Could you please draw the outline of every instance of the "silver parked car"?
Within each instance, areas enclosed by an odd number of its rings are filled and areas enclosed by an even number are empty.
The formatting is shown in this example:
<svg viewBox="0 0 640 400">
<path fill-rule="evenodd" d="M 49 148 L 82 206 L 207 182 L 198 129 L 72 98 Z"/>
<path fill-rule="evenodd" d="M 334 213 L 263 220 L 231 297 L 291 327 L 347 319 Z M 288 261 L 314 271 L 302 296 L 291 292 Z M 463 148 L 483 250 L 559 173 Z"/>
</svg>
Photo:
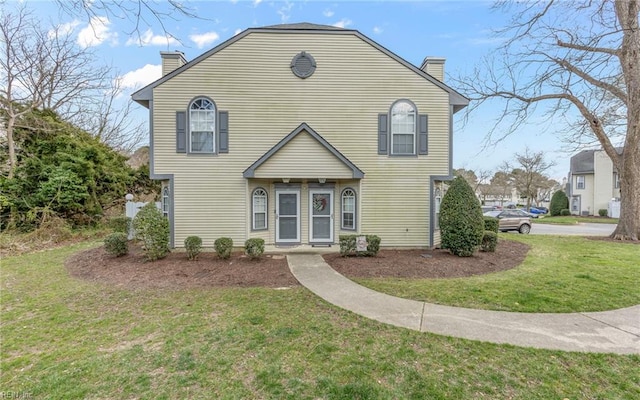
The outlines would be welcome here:
<svg viewBox="0 0 640 400">
<path fill-rule="evenodd" d="M 517 231 L 522 234 L 528 234 L 531 229 L 531 218 L 529 214 L 521 210 L 515 209 L 506 209 L 504 210 L 487 211 L 482 215 L 497 218 L 499 221 L 499 230 L 503 232 L 510 231 Z"/>
</svg>

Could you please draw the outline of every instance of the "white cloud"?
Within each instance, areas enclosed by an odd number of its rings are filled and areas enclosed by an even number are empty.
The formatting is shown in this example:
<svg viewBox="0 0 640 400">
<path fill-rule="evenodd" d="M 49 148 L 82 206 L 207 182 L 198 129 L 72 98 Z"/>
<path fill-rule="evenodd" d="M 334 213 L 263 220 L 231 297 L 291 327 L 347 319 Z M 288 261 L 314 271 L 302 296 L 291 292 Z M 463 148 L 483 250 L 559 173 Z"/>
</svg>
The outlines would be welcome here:
<svg viewBox="0 0 640 400">
<path fill-rule="evenodd" d="M 237 35 L 243 31 L 243 30 L 239 28 L 234 31 L 234 36 Z"/>
<path fill-rule="evenodd" d="M 134 45 L 144 46 L 148 45 L 159 46 L 168 46 L 175 45 L 179 44 L 179 41 L 171 35 L 154 35 L 151 29 L 147 29 L 140 37 L 131 37 L 127 40 L 126 44 L 127 46 Z"/>
<path fill-rule="evenodd" d="M 326 9 L 323 11 L 323 15 L 328 18 L 333 16 L 334 15 L 334 11 L 333 11 L 329 9 Z"/>
<path fill-rule="evenodd" d="M 381 34 L 383 31 L 384 30 L 380 27 L 376 26 L 373 28 L 373 32 L 376 34 Z"/>
<path fill-rule="evenodd" d="M 161 65 L 146 64 L 146 65 L 139 69 L 127 73 L 117 78 L 120 81 L 122 89 L 132 89 L 134 90 L 144 86 L 162 77 L 162 69 Z"/>
<path fill-rule="evenodd" d="M 348 19 L 344 18 L 343 19 L 333 24 L 334 27 L 342 28 L 346 28 L 348 26 L 352 24 L 352 21 Z"/>
<path fill-rule="evenodd" d="M 263 1 L 261 0 L 253 0 L 253 6 L 256 7 Z"/>
<path fill-rule="evenodd" d="M 276 12 L 280 15 L 282 23 L 286 23 L 289 19 L 291 15 L 291 8 L 292 10 L 294 4 L 292 2 L 286 1 L 285 0 L 285 4 Z"/>
<path fill-rule="evenodd" d="M 215 32 L 208 32 L 201 34 L 193 34 L 189 36 L 189 39 L 195 43 L 198 48 L 202 48 L 211 44 L 219 39 L 219 35 Z"/>
<path fill-rule="evenodd" d="M 74 20 L 70 22 L 58 25 L 55 29 L 49 31 L 48 34 L 49 38 L 52 38 L 58 35 L 66 36 L 71 34 L 81 23 L 79 20 Z"/>
<path fill-rule="evenodd" d="M 109 26 L 111 23 L 107 17 L 92 17 L 90 20 L 89 25 L 82 29 L 78 34 L 77 43 L 82 47 L 90 47 L 97 46 L 108 40 L 113 43 L 117 43 L 117 33 L 111 32 Z"/>
</svg>

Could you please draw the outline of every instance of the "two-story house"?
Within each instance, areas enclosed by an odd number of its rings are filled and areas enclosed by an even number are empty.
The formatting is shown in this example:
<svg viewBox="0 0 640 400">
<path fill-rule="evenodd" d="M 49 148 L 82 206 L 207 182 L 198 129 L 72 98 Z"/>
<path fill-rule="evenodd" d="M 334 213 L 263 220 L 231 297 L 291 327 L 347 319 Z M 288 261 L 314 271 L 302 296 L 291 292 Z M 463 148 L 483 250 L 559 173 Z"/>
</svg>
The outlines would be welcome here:
<svg viewBox="0 0 640 400">
<path fill-rule="evenodd" d="M 444 58 L 426 58 L 421 68 L 413 65 L 356 30 L 302 23 L 248 29 L 187 63 L 182 52 L 161 52 L 163 77 L 134 93 L 133 99 L 149 109 L 151 178 L 163 181 L 162 206 L 170 221 L 172 247 L 182 247 L 185 237 L 197 234 L 209 247 L 217 237 L 230 236 L 238 246 L 248 238 L 263 238 L 268 245 L 328 245 L 337 243 L 339 234 L 356 233 L 380 235 L 384 247 L 430 247 L 440 243 L 437 222 L 442 181 L 452 178 L 452 115 L 468 105 L 468 100 L 444 83 Z"/>
<path fill-rule="evenodd" d="M 570 202 L 570 209 L 572 214 L 581 215 L 598 215 L 600 209 L 608 209 L 610 200 L 620 198 L 620 180 L 611 160 L 604 150 L 583 150 L 570 158 L 570 170 L 568 178 L 568 195 Z"/>
</svg>

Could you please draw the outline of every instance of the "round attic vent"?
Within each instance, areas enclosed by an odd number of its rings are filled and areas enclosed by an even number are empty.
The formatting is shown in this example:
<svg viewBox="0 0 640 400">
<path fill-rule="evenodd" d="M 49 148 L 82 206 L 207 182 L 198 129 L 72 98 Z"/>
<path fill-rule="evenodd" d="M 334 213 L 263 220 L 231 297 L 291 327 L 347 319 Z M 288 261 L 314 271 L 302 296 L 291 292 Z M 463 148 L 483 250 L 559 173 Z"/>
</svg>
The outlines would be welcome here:
<svg viewBox="0 0 640 400">
<path fill-rule="evenodd" d="M 316 63 L 314 58 L 309 54 L 303 51 L 294 56 L 291 62 L 291 68 L 293 73 L 298 77 L 303 79 L 307 78 L 313 74 L 316 68 Z"/>
</svg>

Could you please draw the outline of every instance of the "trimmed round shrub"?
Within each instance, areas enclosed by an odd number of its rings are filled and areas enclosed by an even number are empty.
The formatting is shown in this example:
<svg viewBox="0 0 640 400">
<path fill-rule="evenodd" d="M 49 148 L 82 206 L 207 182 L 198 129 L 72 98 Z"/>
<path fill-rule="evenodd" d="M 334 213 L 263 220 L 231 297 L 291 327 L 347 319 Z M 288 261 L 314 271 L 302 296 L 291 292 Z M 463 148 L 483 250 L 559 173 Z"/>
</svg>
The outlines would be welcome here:
<svg viewBox="0 0 640 400">
<path fill-rule="evenodd" d="M 185 239 L 184 243 L 188 259 L 191 260 L 196 260 L 202 248 L 202 239 L 197 236 L 190 236 Z"/>
<path fill-rule="evenodd" d="M 553 195 L 551 199 L 549 208 L 549 212 L 551 216 L 557 216 L 561 215 L 562 210 L 569 208 L 569 200 L 567 196 L 564 191 L 558 189 Z"/>
<path fill-rule="evenodd" d="M 481 246 L 481 250 L 485 252 L 495 252 L 497 245 L 498 241 L 498 237 L 497 233 L 493 231 L 485 230 L 482 240 Z"/>
<path fill-rule="evenodd" d="M 349 256 L 376 256 L 379 251 L 381 240 L 379 236 L 375 235 L 350 234 L 348 235 L 339 235 L 340 254 L 344 257 Z M 367 243 L 367 249 L 364 251 L 357 251 L 357 237 L 364 236 Z"/>
<path fill-rule="evenodd" d="M 571 214 L 570 210 L 568 209 L 562 209 L 560 213 L 561 216 L 570 216 Z"/>
<path fill-rule="evenodd" d="M 497 218 L 493 217 L 483 216 L 484 222 L 484 227 L 485 231 L 491 231 L 497 233 L 498 233 L 499 227 L 499 221 Z"/>
<path fill-rule="evenodd" d="M 606 217 L 608 213 L 608 210 L 606 209 L 599 209 L 598 213 L 600 217 Z"/>
<path fill-rule="evenodd" d="M 131 222 L 131 218 L 124 216 L 117 216 L 109 219 L 108 224 L 109 228 L 114 232 L 118 232 L 128 234 Z"/>
<path fill-rule="evenodd" d="M 260 238 L 253 238 L 245 240 L 245 253 L 249 258 L 254 259 L 260 258 L 264 251 L 264 240 Z"/>
<path fill-rule="evenodd" d="M 472 256 L 475 251 L 482 241 L 484 230 L 484 222 L 480 204 L 471 188 L 464 178 L 458 176 L 452 182 L 448 190 L 442 199 L 440 215 L 441 243 L 442 248 L 449 249 L 452 254 L 465 257 Z"/>
<path fill-rule="evenodd" d="M 232 253 L 233 247 L 233 239 L 226 237 L 222 237 L 215 240 L 214 244 L 214 248 L 216 252 L 221 259 L 229 259 Z"/>
<path fill-rule="evenodd" d="M 140 210 L 133 220 L 132 225 L 135 231 L 136 238 L 141 241 L 143 250 L 148 260 L 152 261 L 166 257 L 169 252 L 169 224 L 168 219 L 164 217 L 161 211 L 157 209 L 156 205 L 152 202 L 150 202 L 140 209 Z"/>
<path fill-rule="evenodd" d="M 109 234 L 104 240 L 105 251 L 109 254 L 118 257 L 128 254 L 128 234 L 120 232 L 114 232 L 116 233 Z"/>
</svg>

